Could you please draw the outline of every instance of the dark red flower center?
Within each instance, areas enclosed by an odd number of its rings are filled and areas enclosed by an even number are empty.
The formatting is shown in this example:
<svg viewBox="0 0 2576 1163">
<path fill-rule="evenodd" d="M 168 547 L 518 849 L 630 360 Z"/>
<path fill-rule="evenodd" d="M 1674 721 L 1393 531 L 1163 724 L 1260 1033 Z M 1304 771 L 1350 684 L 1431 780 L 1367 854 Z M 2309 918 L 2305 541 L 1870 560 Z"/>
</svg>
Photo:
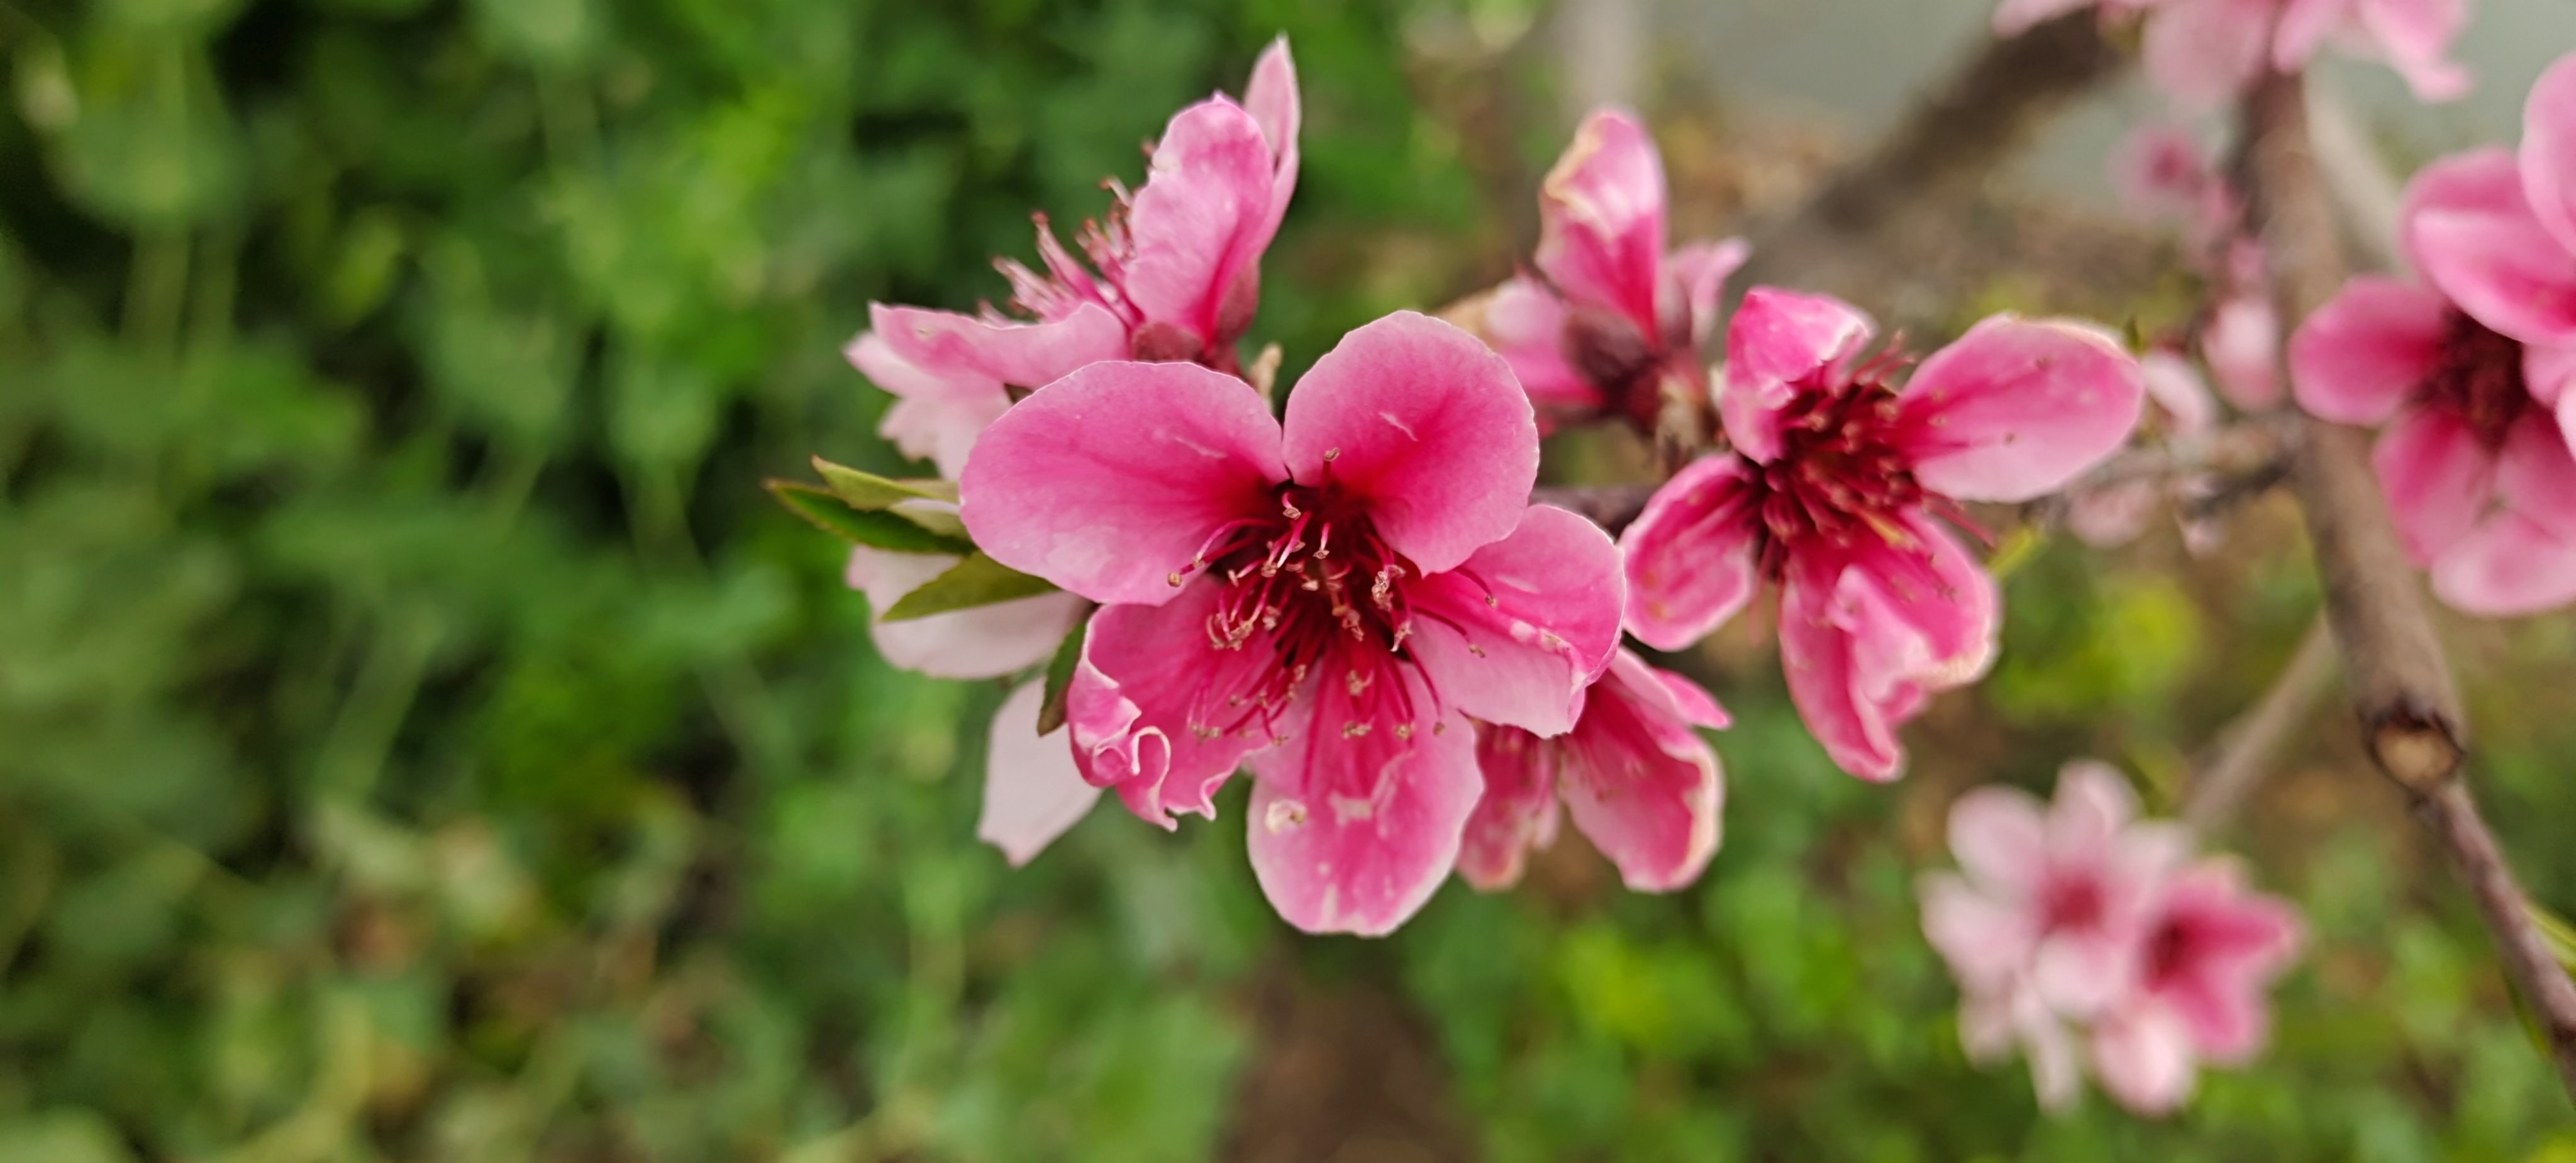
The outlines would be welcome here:
<svg viewBox="0 0 2576 1163">
<path fill-rule="evenodd" d="M 1911 459 L 1896 439 L 1901 413 L 1899 396 L 1887 378 L 1910 360 L 1891 345 L 1889 351 L 1846 373 L 1828 369 L 1800 383 L 1782 418 L 1780 454 L 1756 468 L 1757 509 L 1764 536 L 1763 565 L 1776 580 L 1791 546 L 1822 545 L 1849 547 L 1869 538 L 1900 542 L 1909 536 L 1898 523 L 1906 512 L 1937 502 L 1954 521 L 1967 524 L 1946 499 L 1928 492 L 1911 473 Z"/>
<path fill-rule="evenodd" d="M 2522 344 L 2482 325 L 2464 313 L 2453 310 L 2435 369 L 2419 386 L 2419 397 L 2425 406 L 2455 415 L 2489 449 L 2500 448 L 2514 423 L 2537 406 L 2525 384 Z"/>
<path fill-rule="evenodd" d="M 2107 905 L 2102 884 L 2092 875 L 2055 877 L 2047 886 L 2040 901 L 2040 913 L 2043 932 L 2090 928 L 2101 925 Z"/>
<path fill-rule="evenodd" d="M 2195 928 L 2180 917 L 2169 914 L 2159 922 L 2146 941 L 2143 954 L 2143 984 L 2152 989 L 2173 980 L 2199 959 L 2201 942 Z"/>
</svg>

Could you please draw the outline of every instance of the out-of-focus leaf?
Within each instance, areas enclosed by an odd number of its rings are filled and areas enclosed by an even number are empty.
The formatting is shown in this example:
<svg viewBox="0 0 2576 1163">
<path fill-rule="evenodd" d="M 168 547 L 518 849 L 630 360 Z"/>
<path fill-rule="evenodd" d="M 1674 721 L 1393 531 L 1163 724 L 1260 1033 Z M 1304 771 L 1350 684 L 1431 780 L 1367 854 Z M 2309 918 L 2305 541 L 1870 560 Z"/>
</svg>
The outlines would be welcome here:
<svg viewBox="0 0 2576 1163">
<path fill-rule="evenodd" d="M 852 543 L 901 553 L 964 555 L 973 553 L 972 544 L 933 532 L 893 512 L 846 508 L 835 494 L 814 486 L 774 479 L 765 486 L 789 510 L 819 528 Z"/>
<path fill-rule="evenodd" d="M 977 550 L 966 555 L 956 566 L 907 594 L 878 615 L 880 621 L 894 622 L 999 603 L 1056 591 L 1056 587 L 1045 580 L 1013 570 Z"/>
<path fill-rule="evenodd" d="M 110 1122 L 92 1111 L 73 1109 L 58 1109 L 36 1114 L 19 1116 L 0 1116 L 0 1158 L 17 1163 L 129 1163 L 134 1158 Z"/>
</svg>

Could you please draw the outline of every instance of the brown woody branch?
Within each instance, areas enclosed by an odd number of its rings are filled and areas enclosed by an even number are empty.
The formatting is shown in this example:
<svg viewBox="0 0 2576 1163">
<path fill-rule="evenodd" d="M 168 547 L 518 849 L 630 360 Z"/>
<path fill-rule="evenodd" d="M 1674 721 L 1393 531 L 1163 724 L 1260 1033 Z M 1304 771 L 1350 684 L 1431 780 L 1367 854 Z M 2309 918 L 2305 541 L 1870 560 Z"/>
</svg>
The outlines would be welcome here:
<svg viewBox="0 0 2576 1163">
<path fill-rule="evenodd" d="M 2576 990 L 2531 916 L 2527 901 L 2462 777 L 2469 739 L 2450 669 L 2436 637 L 2414 569 L 2404 554 L 2367 458 L 2366 435 L 2358 429 L 2307 419 L 2294 449 L 2292 480 L 2306 515 L 2330 621 L 2369 753 L 2377 767 L 2407 794 L 2415 810 L 2471 887 L 2507 970 L 2538 1025 L 2570 1095 L 2576 1095 Z M 2285 322 L 2302 318 L 2336 293 L 2347 271 L 2331 202 L 2312 145 L 2302 77 L 2278 74 L 2259 83 L 2243 102 L 2240 178 L 2249 197 L 2250 225 L 2267 244 L 2273 285 Z"/>
</svg>

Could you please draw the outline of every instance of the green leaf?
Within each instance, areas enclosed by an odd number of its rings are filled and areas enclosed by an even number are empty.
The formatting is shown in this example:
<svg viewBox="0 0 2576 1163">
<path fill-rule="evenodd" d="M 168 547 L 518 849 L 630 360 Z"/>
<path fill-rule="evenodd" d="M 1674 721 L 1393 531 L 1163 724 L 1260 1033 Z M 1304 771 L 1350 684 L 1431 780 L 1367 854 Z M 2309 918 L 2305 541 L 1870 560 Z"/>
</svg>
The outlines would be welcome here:
<svg viewBox="0 0 2576 1163">
<path fill-rule="evenodd" d="M 1063 640 L 1047 667 L 1043 699 L 1037 721 L 1037 729 L 1040 736 L 1050 735 L 1066 721 L 1068 689 L 1071 677 L 1083 651 L 1088 621 L 1087 615 Z"/>
<path fill-rule="evenodd" d="M 880 622 L 902 621 L 952 611 L 989 605 L 1050 592 L 1057 588 L 1047 581 L 1009 569 L 980 551 L 972 552 L 954 567 L 911 592 L 877 615 Z"/>
<path fill-rule="evenodd" d="M 843 507 L 835 494 L 820 488 L 791 481 L 770 480 L 766 487 L 787 509 L 821 529 L 850 542 L 892 552 L 965 555 L 974 552 L 971 543 L 927 530 L 901 516 L 890 512 L 854 510 Z"/>
<path fill-rule="evenodd" d="M 2572 972 L 2576 972 L 2576 926 L 2535 902 L 2526 902 L 2525 906 L 2558 960 Z"/>
<path fill-rule="evenodd" d="M 837 464 L 816 456 L 811 459 L 832 492 L 853 509 L 868 511 L 884 510 L 908 500 L 929 500 L 955 502 L 958 496 L 956 486 L 950 482 L 938 480 L 896 480 Z"/>
</svg>

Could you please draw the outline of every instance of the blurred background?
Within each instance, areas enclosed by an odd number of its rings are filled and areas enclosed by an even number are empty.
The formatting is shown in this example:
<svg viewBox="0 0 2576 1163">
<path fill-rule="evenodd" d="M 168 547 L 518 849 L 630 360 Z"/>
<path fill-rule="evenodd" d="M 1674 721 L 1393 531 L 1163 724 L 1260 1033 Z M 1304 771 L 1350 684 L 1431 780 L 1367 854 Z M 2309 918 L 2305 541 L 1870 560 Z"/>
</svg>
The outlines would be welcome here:
<svg viewBox="0 0 2576 1163">
<path fill-rule="evenodd" d="M 1635 897 L 1578 838 L 1562 842 L 1507 896 L 1449 888 L 1392 940 L 1304 939 L 1275 920 L 1244 864 L 1239 800 L 1170 836 L 1104 808 L 1023 871 L 972 839 L 985 720 L 1001 690 L 901 675 L 875 658 L 836 544 L 776 508 L 758 487 L 815 454 L 900 471 L 873 428 L 885 401 L 839 358 L 871 298 L 962 309 L 1006 293 L 987 258 L 1029 254 L 1029 210 L 1078 222 L 1175 108 L 1242 79 L 1268 37 L 1290 34 L 1306 93 L 1305 168 L 1249 341 L 1283 345 L 1286 383 L 1346 329 L 1395 307 L 1432 307 L 1505 276 L 1535 237 L 1534 185 L 1588 99 L 1636 102 L 1662 135 L 1684 237 L 1782 212 L 1979 39 L 1986 0 L 1541 5 L 1540 0 L 970 0 L 935 5 L 803 0 L 0 0 L 0 932 L 0 1159 L 8 1163 L 993 1159 L 2576 1160 L 2568 1103 L 2519 1022 L 2466 897 L 2360 759 L 2332 699 L 2223 840 L 2309 913 L 2312 949 L 2283 986 L 2273 1050 L 2161 1124 L 2092 1101 L 2064 1120 L 2039 1115 L 2024 1071 L 1963 1062 L 1950 980 L 1917 931 L 1912 876 L 1942 863 L 1941 816 L 1961 788 L 1991 780 L 2043 789 L 2067 757 L 2116 759 L 2169 811 L 2197 754 L 2291 655 L 2317 603 L 2295 517 L 2277 496 L 2234 509 L 2217 552 L 2194 556 L 2165 525 L 2114 554 L 2046 534 L 2012 541 L 2002 664 L 1917 725 L 1913 775 L 1880 788 L 1838 774 L 1798 727 L 1753 618 L 1687 661 L 1734 710 L 1725 847 L 1696 888 Z M 1883 261 L 1940 294 L 1864 303 L 1936 339 L 1997 306 L 2084 312 L 2152 334 L 2188 316 L 2197 290 L 2168 235 L 2121 219 L 2098 174 L 2112 139 L 2154 103 L 2130 85 L 2091 100 L 1935 239 L 1891 242 Z M 2537 897 L 2576 911 L 2576 619 L 2447 624 L 2481 735 L 2480 789 Z M 2465 46 L 2482 95 L 2439 113 L 2401 112 L 2389 77 L 2352 74 L 2351 99 L 2396 164 L 2513 134 L 2528 80 L 2576 39 L 2568 0 L 2482 0 Z"/>
</svg>

